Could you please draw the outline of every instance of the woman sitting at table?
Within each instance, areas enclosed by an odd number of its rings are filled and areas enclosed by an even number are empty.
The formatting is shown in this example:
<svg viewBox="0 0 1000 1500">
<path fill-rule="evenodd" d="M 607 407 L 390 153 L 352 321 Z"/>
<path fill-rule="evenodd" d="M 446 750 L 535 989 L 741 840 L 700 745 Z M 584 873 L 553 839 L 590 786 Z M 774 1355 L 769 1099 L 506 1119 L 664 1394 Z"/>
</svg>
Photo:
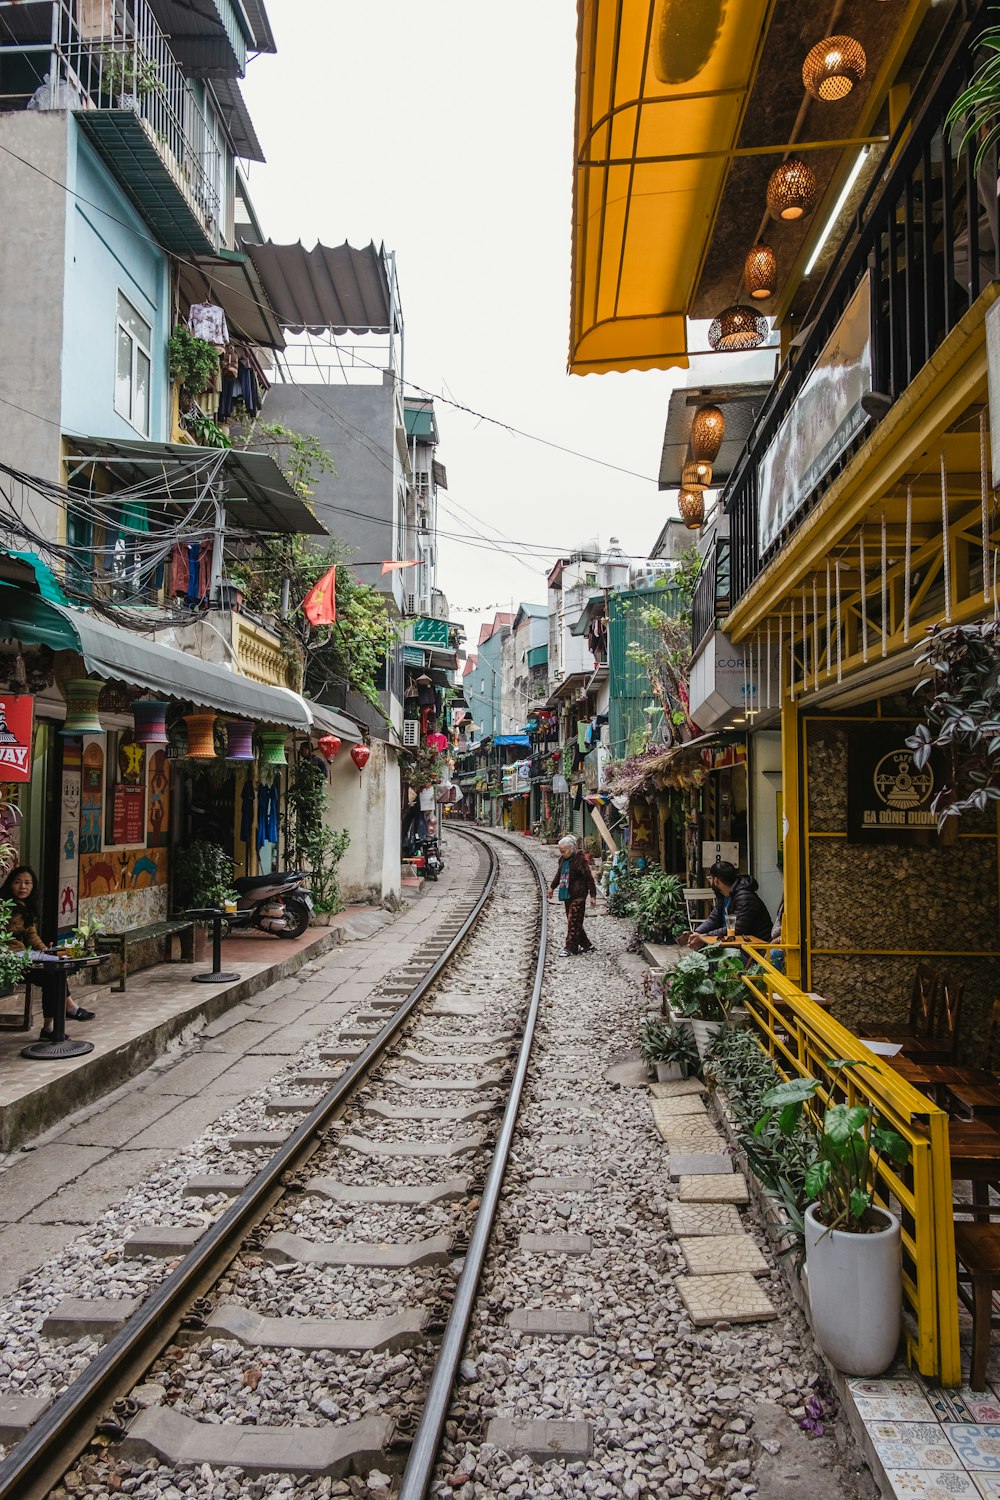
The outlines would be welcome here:
<svg viewBox="0 0 1000 1500">
<path fill-rule="evenodd" d="M 51 951 L 38 932 L 39 913 L 37 904 L 39 887 L 37 878 L 30 867 L 22 865 L 13 869 L 0 888 L 0 901 L 13 902 L 13 910 L 10 915 L 11 947 L 16 949 L 25 948 L 41 953 Z M 79 1022 L 94 1020 L 95 1013 L 74 1004 L 67 988 L 67 1016 Z M 52 1038 L 54 1017 L 46 1011 L 40 1036 L 43 1042 Z M 50 1003 L 43 1000 L 43 1006 Z"/>
</svg>

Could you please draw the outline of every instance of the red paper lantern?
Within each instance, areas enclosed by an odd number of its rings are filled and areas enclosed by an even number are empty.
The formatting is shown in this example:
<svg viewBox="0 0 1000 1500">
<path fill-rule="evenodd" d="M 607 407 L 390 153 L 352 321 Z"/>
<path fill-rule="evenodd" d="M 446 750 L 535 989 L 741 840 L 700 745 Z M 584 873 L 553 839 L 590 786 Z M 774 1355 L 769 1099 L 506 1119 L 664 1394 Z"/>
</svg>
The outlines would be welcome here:
<svg viewBox="0 0 1000 1500">
<path fill-rule="evenodd" d="M 335 757 L 341 748 L 342 742 L 340 738 L 335 735 L 329 734 L 320 738 L 318 742 L 318 748 L 325 759 L 329 762 Z"/>
<path fill-rule="evenodd" d="M 357 744 L 352 747 L 350 754 L 354 763 L 360 771 L 364 768 L 370 757 L 370 750 L 368 746 L 363 744 Z"/>
</svg>

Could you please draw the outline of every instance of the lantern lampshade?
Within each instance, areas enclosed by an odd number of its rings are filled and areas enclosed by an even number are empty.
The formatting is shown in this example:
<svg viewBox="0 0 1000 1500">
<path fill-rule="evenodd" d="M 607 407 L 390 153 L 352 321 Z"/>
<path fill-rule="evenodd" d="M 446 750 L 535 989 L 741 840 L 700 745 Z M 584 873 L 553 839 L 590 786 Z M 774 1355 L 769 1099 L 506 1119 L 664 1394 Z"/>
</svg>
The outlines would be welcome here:
<svg viewBox="0 0 1000 1500">
<path fill-rule="evenodd" d="M 350 754 L 354 763 L 360 771 L 364 768 L 370 756 L 370 750 L 368 746 L 364 744 L 357 744 L 352 747 Z"/>
<path fill-rule="evenodd" d="M 711 405 L 699 407 L 693 420 L 690 437 L 690 451 L 693 459 L 713 463 L 718 456 L 725 434 L 725 418 L 721 408 Z"/>
<path fill-rule="evenodd" d="M 188 738 L 187 759 L 207 760 L 216 758 L 214 730 L 217 714 L 213 711 L 184 715 Z"/>
<path fill-rule="evenodd" d="M 846 97 L 865 76 L 867 61 L 864 49 L 859 41 L 847 35 L 838 35 L 824 38 L 810 50 L 805 59 L 802 72 L 803 84 L 813 97 L 824 102 L 836 102 Z"/>
<path fill-rule="evenodd" d="M 253 735 L 255 726 L 251 720 L 228 719 L 226 723 L 227 741 L 226 760 L 232 762 L 250 762 L 254 760 Z"/>
<path fill-rule="evenodd" d="M 766 196 L 767 206 L 774 218 L 788 221 L 794 221 L 802 218 L 812 211 L 818 196 L 817 182 L 812 170 L 799 158 L 793 157 L 784 162 L 772 174 L 767 185 Z"/>
<path fill-rule="evenodd" d="M 775 290 L 777 268 L 776 257 L 770 246 L 759 242 L 751 250 L 746 258 L 744 270 L 744 281 L 746 289 L 753 300 L 764 300 L 772 296 Z"/>
<path fill-rule="evenodd" d="M 166 725 L 166 713 L 169 705 L 166 700 L 140 699 L 132 703 L 132 710 L 134 726 L 134 739 L 136 743 L 148 746 L 169 744 L 169 738 Z"/>
<path fill-rule="evenodd" d="M 699 460 L 691 460 L 684 464 L 681 477 L 681 487 L 690 490 L 702 490 L 712 484 L 712 464 Z"/>
<path fill-rule="evenodd" d="M 283 766 L 288 764 L 285 752 L 286 733 L 282 730 L 264 730 L 262 734 L 262 763 L 267 766 Z"/>
<path fill-rule="evenodd" d="M 101 734 L 105 732 L 98 715 L 98 701 L 104 684 L 101 680 L 87 679 L 70 679 L 62 685 L 66 700 L 66 717 L 59 733 L 66 736 L 76 736 L 86 734 Z"/>
<path fill-rule="evenodd" d="M 318 742 L 318 747 L 321 753 L 327 762 L 331 761 L 338 753 L 341 749 L 342 743 L 338 736 L 331 734 L 327 734 L 320 738 Z"/>
<path fill-rule="evenodd" d="M 744 351 L 760 347 L 765 341 L 769 332 L 767 319 L 750 307 L 735 304 L 722 311 L 709 327 L 708 341 L 713 350 L 720 352 Z"/>
<path fill-rule="evenodd" d="M 705 516 L 704 492 L 686 490 L 682 489 L 679 494 L 678 503 L 680 517 L 689 529 L 699 529 L 703 523 Z"/>
</svg>

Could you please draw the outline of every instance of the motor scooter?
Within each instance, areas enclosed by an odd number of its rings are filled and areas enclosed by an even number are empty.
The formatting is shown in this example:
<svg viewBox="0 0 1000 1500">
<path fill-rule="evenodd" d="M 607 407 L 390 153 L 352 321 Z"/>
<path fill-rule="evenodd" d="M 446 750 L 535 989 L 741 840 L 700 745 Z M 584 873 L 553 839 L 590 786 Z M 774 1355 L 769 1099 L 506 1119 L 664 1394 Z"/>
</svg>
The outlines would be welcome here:
<svg viewBox="0 0 1000 1500">
<path fill-rule="evenodd" d="M 422 869 L 425 877 L 435 882 L 444 866 L 436 835 L 429 833 L 425 837 L 415 840 L 414 847 L 417 860 L 417 867 Z"/>
<path fill-rule="evenodd" d="M 226 911 L 225 928 L 230 932 L 247 928 L 255 928 L 283 938 L 299 938 L 307 929 L 313 908 L 311 896 L 304 883 L 308 876 L 300 870 L 237 878 L 234 882 L 239 897 L 235 911 Z"/>
</svg>

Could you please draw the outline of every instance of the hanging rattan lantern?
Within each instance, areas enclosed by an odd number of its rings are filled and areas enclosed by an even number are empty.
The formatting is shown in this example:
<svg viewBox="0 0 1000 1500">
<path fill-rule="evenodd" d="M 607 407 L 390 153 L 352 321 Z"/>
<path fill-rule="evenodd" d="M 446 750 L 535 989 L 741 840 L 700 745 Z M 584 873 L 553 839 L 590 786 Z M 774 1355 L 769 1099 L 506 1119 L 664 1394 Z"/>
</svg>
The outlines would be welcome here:
<svg viewBox="0 0 1000 1500">
<path fill-rule="evenodd" d="M 774 252 L 769 245 L 758 242 L 747 255 L 744 268 L 744 281 L 746 289 L 752 299 L 763 300 L 772 296 L 775 290 L 777 266 Z"/>
<path fill-rule="evenodd" d="M 216 753 L 214 729 L 217 714 L 213 711 L 184 715 L 188 741 L 187 758 L 195 760 L 215 760 Z"/>
<path fill-rule="evenodd" d="M 693 491 L 682 489 L 679 494 L 678 505 L 680 517 L 689 529 L 699 529 L 703 523 L 705 516 L 704 491 Z"/>
<path fill-rule="evenodd" d="M 105 685 L 103 681 L 88 678 L 66 680 L 62 685 L 66 701 L 66 716 L 59 733 L 65 736 L 75 736 L 87 734 L 101 734 L 105 732 L 98 715 L 98 700 Z"/>
<path fill-rule="evenodd" d="M 689 446 L 692 458 L 712 463 L 717 458 L 725 435 L 725 418 L 721 408 L 711 405 L 701 407 L 696 411 L 691 430 Z"/>
<path fill-rule="evenodd" d="M 768 182 L 766 193 L 767 208 L 775 218 L 787 221 L 793 221 L 805 217 L 815 206 L 818 194 L 816 179 L 810 168 L 800 158 L 790 158 L 775 170 Z"/>
<path fill-rule="evenodd" d="M 282 730 L 265 730 L 261 732 L 262 752 L 261 761 L 264 766 L 283 766 L 288 764 L 285 751 L 286 731 Z"/>
<path fill-rule="evenodd" d="M 170 705 L 167 700 L 139 699 L 132 704 L 132 709 L 134 728 L 134 739 L 137 744 L 149 746 L 162 746 L 170 743 L 166 725 L 166 714 Z"/>
<path fill-rule="evenodd" d="M 248 720 L 228 719 L 226 723 L 227 746 L 226 760 L 230 762 L 251 762 L 256 758 L 253 745 L 254 723 Z"/>
<path fill-rule="evenodd" d="M 768 320 L 753 309 L 739 304 L 735 304 L 723 310 L 711 324 L 708 334 L 708 341 L 712 349 L 718 352 L 746 351 L 760 347 L 765 341 L 769 332 Z"/>
<path fill-rule="evenodd" d="M 711 485 L 712 481 L 712 467 L 710 463 L 698 460 L 692 460 L 684 464 L 681 477 L 681 487 L 687 490 L 702 490 Z"/>
<path fill-rule="evenodd" d="M 803 84 L 813 97 L 824 102 L 835 102 L 846 97 L 865 76 L 867 61 L 863 46 L 854 38 L 844 34 L 825 38 L 813 47 L 806 56 L 802 71 Z"/>
</svg>

